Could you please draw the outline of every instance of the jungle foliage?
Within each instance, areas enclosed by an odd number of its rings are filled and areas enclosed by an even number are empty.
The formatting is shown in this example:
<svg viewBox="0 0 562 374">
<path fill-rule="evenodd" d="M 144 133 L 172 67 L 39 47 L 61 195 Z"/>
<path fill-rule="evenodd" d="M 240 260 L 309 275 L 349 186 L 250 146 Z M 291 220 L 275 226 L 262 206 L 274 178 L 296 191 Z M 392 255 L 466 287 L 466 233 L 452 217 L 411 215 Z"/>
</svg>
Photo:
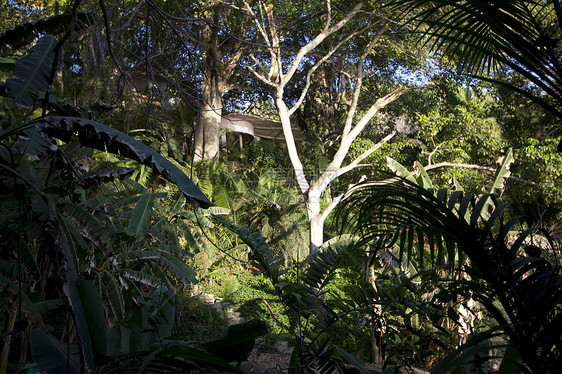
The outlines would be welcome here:
<svg viewBox="0 0 562 374">
<path fill-rule="evenodd" d="M 374 361 L 384 373 L 423 367 L 437 373 L 499 372 L 504 373 L 549 373 L 561 367 L 562 295 L 559 212 L 562 206 L 559 142 L 561 7 L 559 1 L 437 1 L 405 0 L 352 3 L 344 1 L 311 2 L 222 1 L 39 1 L 33 6 L 24 1 L 8 0 L 0 9 L 6 16 L 0 23 L 0 315 L 3 341 L 0 374 L 41 368 L 51 373 L 261 372 L 246 361 L 253 347 L 266 350 L 282 339 L 293 347 L 288 366 L 280 369 L 293 373 L 378 373 L 364 363 Z M 229 141 L 211 146 L 215 159 L 196 162 L 196 138 L 206 114 L 217 125 L 224 110 L 246 110 L 268 119 L 279 117 L 276 95 L 285 101 L 304 135 L 303 142 L 267 142 L 221 131 Z M 324 244 L 309 253 L 311 211 L 304 206 L 310 195 L 301 186 L 320 184 L 340 146 L 345 128 L 361 121 L 385 97 L 393 97 L 363 127 L 339 165 L 349 165 L 315 196 L 319 211 L 337 213 L 322 216 Z M 196 294 L 215 292 L 248 320 L 229 327 L 228 319 Z M 293 70 L 281 71 L 317 36 L 344 19 L 349 23 L 317 45 Z M 295 180 L 295 156 L 302 167 L 299 186 Z"/>
</svg>

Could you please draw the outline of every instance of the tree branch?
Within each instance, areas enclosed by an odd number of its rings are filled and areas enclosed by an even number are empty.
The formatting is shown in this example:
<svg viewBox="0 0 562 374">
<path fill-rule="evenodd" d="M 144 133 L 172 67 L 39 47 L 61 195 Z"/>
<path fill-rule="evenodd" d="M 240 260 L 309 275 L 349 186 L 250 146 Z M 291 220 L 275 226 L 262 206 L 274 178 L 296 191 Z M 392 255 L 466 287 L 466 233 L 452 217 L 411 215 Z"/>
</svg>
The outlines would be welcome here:
<svg viewBox="0 0 562 374">
<path fill-rule="evenodd" d="M 369 26 L 350 34 L 343 39 L 326 54 L 311 68 L 307 74 L 306 79 L 306 83 L 297 102 L 289 111 L 289 115 L 293 114 L 303 102 L 310 87 L 312 79 L 312 74 L 325 62 L 343 45 L 351 39 L 356 36 L 363 33 L 367 30 L 373 26 Z"/>
<path fill-rule="evenodd" d="M 291 80 L 302 60 L 306 55 L 321 43 L 329 36 L 336 32 L 348 23 L 360 10 L 364 4 L 363 2 L 359 2 L 345 17 L 336 24 L 334 26 L 326 28 L 328 25 L 327 23 L 325 29 L 310 42 L 301 48 L 295 57 L 288 71 L 280 80 L 280 84 L 282 88 L 287 82 Z"/>
<path fill-rule="evenodd" d="M 357 78 L 355 83 L 355 87 L 353 91 L 353 96 L 351 104 L 347 114 L 343 132 L 342 135 L 345 137 L 351 131 L 353 120 L 355 116 L 360 95 L 362 87 L 362 83 L 364 74 L 364 62 L 367 56 L 372 50 L 375 44 L 380 38 L 387 29 L 386 27 L 382 27 L 375 35 L 371 40 L 363 52 L 357 64 Z"/>
<path fill-rule="evenodd" d="M 424 166 L 425 171 L 445 167 L 456 167 L 470 169 L 483 170 L 488 171 L 494 173 L 497 171 L 497 168 L 479 165 L 473 164 L 452 163 L 450 162 L 440 162 L 440 163 Z M 510 174 L 507 178 L 515 180 L 526 184 L 533 185 L 537 185 L 537 183 L 535 182 L 516 177 Z"/>
<path fill-rule="evenodd" d="M 352 170 L 357 167 L 360 162 L 377 150 L 385 144 L 396 135 L 396 129 L 380 141 L 364 152 L 359 156 L 352 161 L 351 163 L 344 167 L 339 169 L 338 176 L 342 175 Z"/>
</svg>

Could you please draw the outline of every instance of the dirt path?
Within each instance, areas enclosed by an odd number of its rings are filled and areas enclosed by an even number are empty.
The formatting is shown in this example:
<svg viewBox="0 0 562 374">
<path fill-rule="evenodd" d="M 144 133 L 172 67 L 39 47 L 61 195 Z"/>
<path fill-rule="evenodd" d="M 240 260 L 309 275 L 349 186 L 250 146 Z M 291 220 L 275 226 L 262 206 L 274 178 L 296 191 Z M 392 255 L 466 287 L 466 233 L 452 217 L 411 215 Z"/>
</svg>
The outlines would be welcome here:
<svg viewBox="0 0 562 374">
<path fill-rule="evenodd" d="M 286 354 L 272 353 L 260 353 L 250 356 L 249 361 L 255 366 L 262 366 L 268 369 L 276 369 L 282 372 L 287 372 L 288 370 L 290 359 L 290 355 Z M 372 370 L 382 371 L 382 365 L 378 365 L 371 363 L 364 363 L 365 367 Z M 418 374 L 427 374 L 430 372 L 422 370 L 415 369 L 413 373 Z M 403 373 L 410 373 L 403 369 L 400 371 Z"/>
</svg>

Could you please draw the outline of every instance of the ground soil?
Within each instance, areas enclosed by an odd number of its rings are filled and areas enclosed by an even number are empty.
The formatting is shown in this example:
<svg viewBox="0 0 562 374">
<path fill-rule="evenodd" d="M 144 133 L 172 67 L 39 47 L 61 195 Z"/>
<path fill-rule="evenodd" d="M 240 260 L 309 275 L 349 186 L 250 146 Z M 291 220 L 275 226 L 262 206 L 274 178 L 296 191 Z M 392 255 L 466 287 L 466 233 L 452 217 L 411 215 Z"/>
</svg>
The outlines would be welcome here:
<svg viewBox="0 0 562 374">
<path fill-rule="evenodd" d="M 290 355 L 286 354 L 274 353 L 253 353 L 248 360 L 255 366 L 262 366 L 268 369 L 278 369 L 279 371 L 286 372 L 288 368 L 290 359 Z M 369 369 L 374 370 L 382 371 L 382 365 L 378 365 L 371 363 L 364 363 L 365 367 Z M 430 372 L 421 370 L 415 369 L 413 373 L 418 374 L 425 374 Z M 402 373 L 408 373 L 408 371 L 401 370 Z"/>
</svg>

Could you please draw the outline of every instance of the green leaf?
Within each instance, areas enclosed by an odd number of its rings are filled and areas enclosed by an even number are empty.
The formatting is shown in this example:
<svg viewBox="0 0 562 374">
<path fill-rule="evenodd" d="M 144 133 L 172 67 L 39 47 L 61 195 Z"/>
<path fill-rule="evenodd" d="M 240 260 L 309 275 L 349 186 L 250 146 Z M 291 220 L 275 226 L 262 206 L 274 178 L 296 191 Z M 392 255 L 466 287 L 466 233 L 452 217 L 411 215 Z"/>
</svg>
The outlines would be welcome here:
<svg viewBox="0 0 562 374">
<path fill-rule="evenodd" d="M 77 333 L 82 341 L 81 352 L 87 368 L 94 368 L 94 361 L 91 341 L 89 327 L 87 321 L 86 313 L 80 292 L 78 275 L 75 264 L 76 259 L 72 253 L 77 253 L 70 248 L 74 244 L 70 241 L 72 228 L 67 226 L 67 222 L 62 216 L 58 215 L 58 246 L 63 256 L 64 260 L 65 285 L 63 286 L 66 290 L 65 293 L 67 296 L 69 304 L 75 317 Z"/>
<path fill-rule="evenodd" d="M 387 162 L 387 166 L 394 172 L 399 176 L 400 176 L 411 182 L 416 183 L 417 183 L 416 179 L 415 178 L 405 167 L 395 160 L 390 157 L 386 157 Z"/>
<path fill-rule="evenodd" d="M 105 270 L 103 274 L 106 280 L 105 285 L 105 292 L 107 295 L 107 299 L 109 307 L 113 314 L 115 319 L 118 320 L 124 316 L 125 304 L 121 290 L 121 289 L 117 281 L 113 275 Z"/>
<path fill-rule="evenodd" d="M 129 235 L 135 238 L 137 243 L 144 240 L 148 231 L 149 225 L 149 220 L 153 213 L 153 198 L 152 194 L 142 194 L 133 211 L 130 219 L 129 224 L 125 231 Z"/>
<path fill-rule="evenodd" d="M 106 355 L 106 335 L 105 312 L 99 292 L 92 280 L 80 280 L 79 288 L 83 302 L 93 348 L 96 353 L 102 355 Z"/>
<path fill-rule="evenodd" d="M 225 336 L 217 340 L 212 341 L 202 344 L 203 348 L 210 353 L 226 361 L 239 361 L 246 360 L 248 355 L 252 349 L 256 338 L 266 335 L 268 331 L 266 325 L 262 320 L 254 319 L 249 321 L 234 325 L 229 326 Z"/>
<path fill-rule="evenodd" d="M 509 169 L 514 160 L 513 153 L 512 149 L 510 148 L 507 153 L 500 167 L 497 171 L 494 180 L 492 181 L 485 187 L 483 192 L 486 194 L 499 196 L 504 188 L 504 183 L 511 173 Z M 490 212 L 494 210 L 495 205 L 491 196 L 487 197 L 486 202 L 482 207 L 481 216 L 484 220 L 488 220 L 490 217 Z"/>
<path fill-rule="evenodd" d="M 80 356 L 77 344 L 68 344 L 60 341 L 51 335 L 38 330 L 32 329 L 30 333 L 30 342 L 33 359 L 42 369 L 46 370 L 49 374 L 53 373 L 77 374 L 81 373 L 80 368 Z"/>
<path fill-rule="evenodd" d="M 6 92 L 8 96 L 13 99 L 16 104 L 26 107 L 34 106 L 37 98 L 31 93 L 48 90 L 49 84 L 49 79 L 54 58 L 53 49 L 56 43 L 55 38 L 51 35 L 45 35 L 37 41 L 35 45 L 31 50 L 29 54 L 22 57 L 17 60 L 14 71 L 15 78 L 6 79 Z"/>
<path fill-rule="evenodd" d="M 15 68 L 16 60 L 0 57 L 0 70 L 4 71 L 8 71 L 13 72 Z"/>
<path fill-rule="evenodd" d="M 158 288 L 151 294 L 150 298 L 143 308 L 143 314 L 147 319 L 149 327 L 155 330 L 155 337 L 156 341 L 166 338 L 171 335 L 175 320 L 175 292 L 171 289 L 163 286 Z"/>
<path fill-rule="evenodd" d="M 433 185 L 431 180 L 425 169 L 417 160 L 415 163 L 415 164 L 420 171 L 420 175 L 422 179 L 423 187 L 427 189 L 432 188 L 433 188 Z"/>
<path fill-rule="evenodd" d="M 266 275 L 272 280 L 273 284 L 277 284 L 279 277 L 279 272 L 282 261 L 278 257 L 274 256 L 274 251 L 270 250 L 271 245 L 267 243 L 266 239 L 257 231 L 252 227 L 237 226 L 232 223 L 225 217 L 218 215 L 212 215 L 213 219 L 220 224 L 236 234 L 252 251 L 257 258 L 259 263 L 264 269 Z"/>
<path fill-rule="evenodd" d="M 134 160 L 153 169 L 157 173 L 176 185 L 193 206 L 206 208 L 211 205 L 210 201 L 192 181 L 176 166 L 164 157 L 149 147 L 128 135 L 117 130 L 97 122 L 75 117 L 44 117 L 34 122 L 42 131 L 49 135 L 67 142 L 77 134 L 81 145 L 98 149 L 123 156 Z"/>
<path fill-rule="evenodd" d="M 15 28 L 3 32 L 0 36 L 0 45 L 10 45 L 17 48 L 28 44 L 34 40 L 38 34 L 51 34 L 56 35 L 65 32 L 70 25 L 73 15 L 70 13 L 66 12 L 54 16 L 19 24 Z M 75 25 L 74 29 L 77 30 L 79 26 L 85 27 L 84 26 L 91 23 L 90 19 L 92 11 L 77 11 L 77 19 L 79 23 Z"/>
</svg>

